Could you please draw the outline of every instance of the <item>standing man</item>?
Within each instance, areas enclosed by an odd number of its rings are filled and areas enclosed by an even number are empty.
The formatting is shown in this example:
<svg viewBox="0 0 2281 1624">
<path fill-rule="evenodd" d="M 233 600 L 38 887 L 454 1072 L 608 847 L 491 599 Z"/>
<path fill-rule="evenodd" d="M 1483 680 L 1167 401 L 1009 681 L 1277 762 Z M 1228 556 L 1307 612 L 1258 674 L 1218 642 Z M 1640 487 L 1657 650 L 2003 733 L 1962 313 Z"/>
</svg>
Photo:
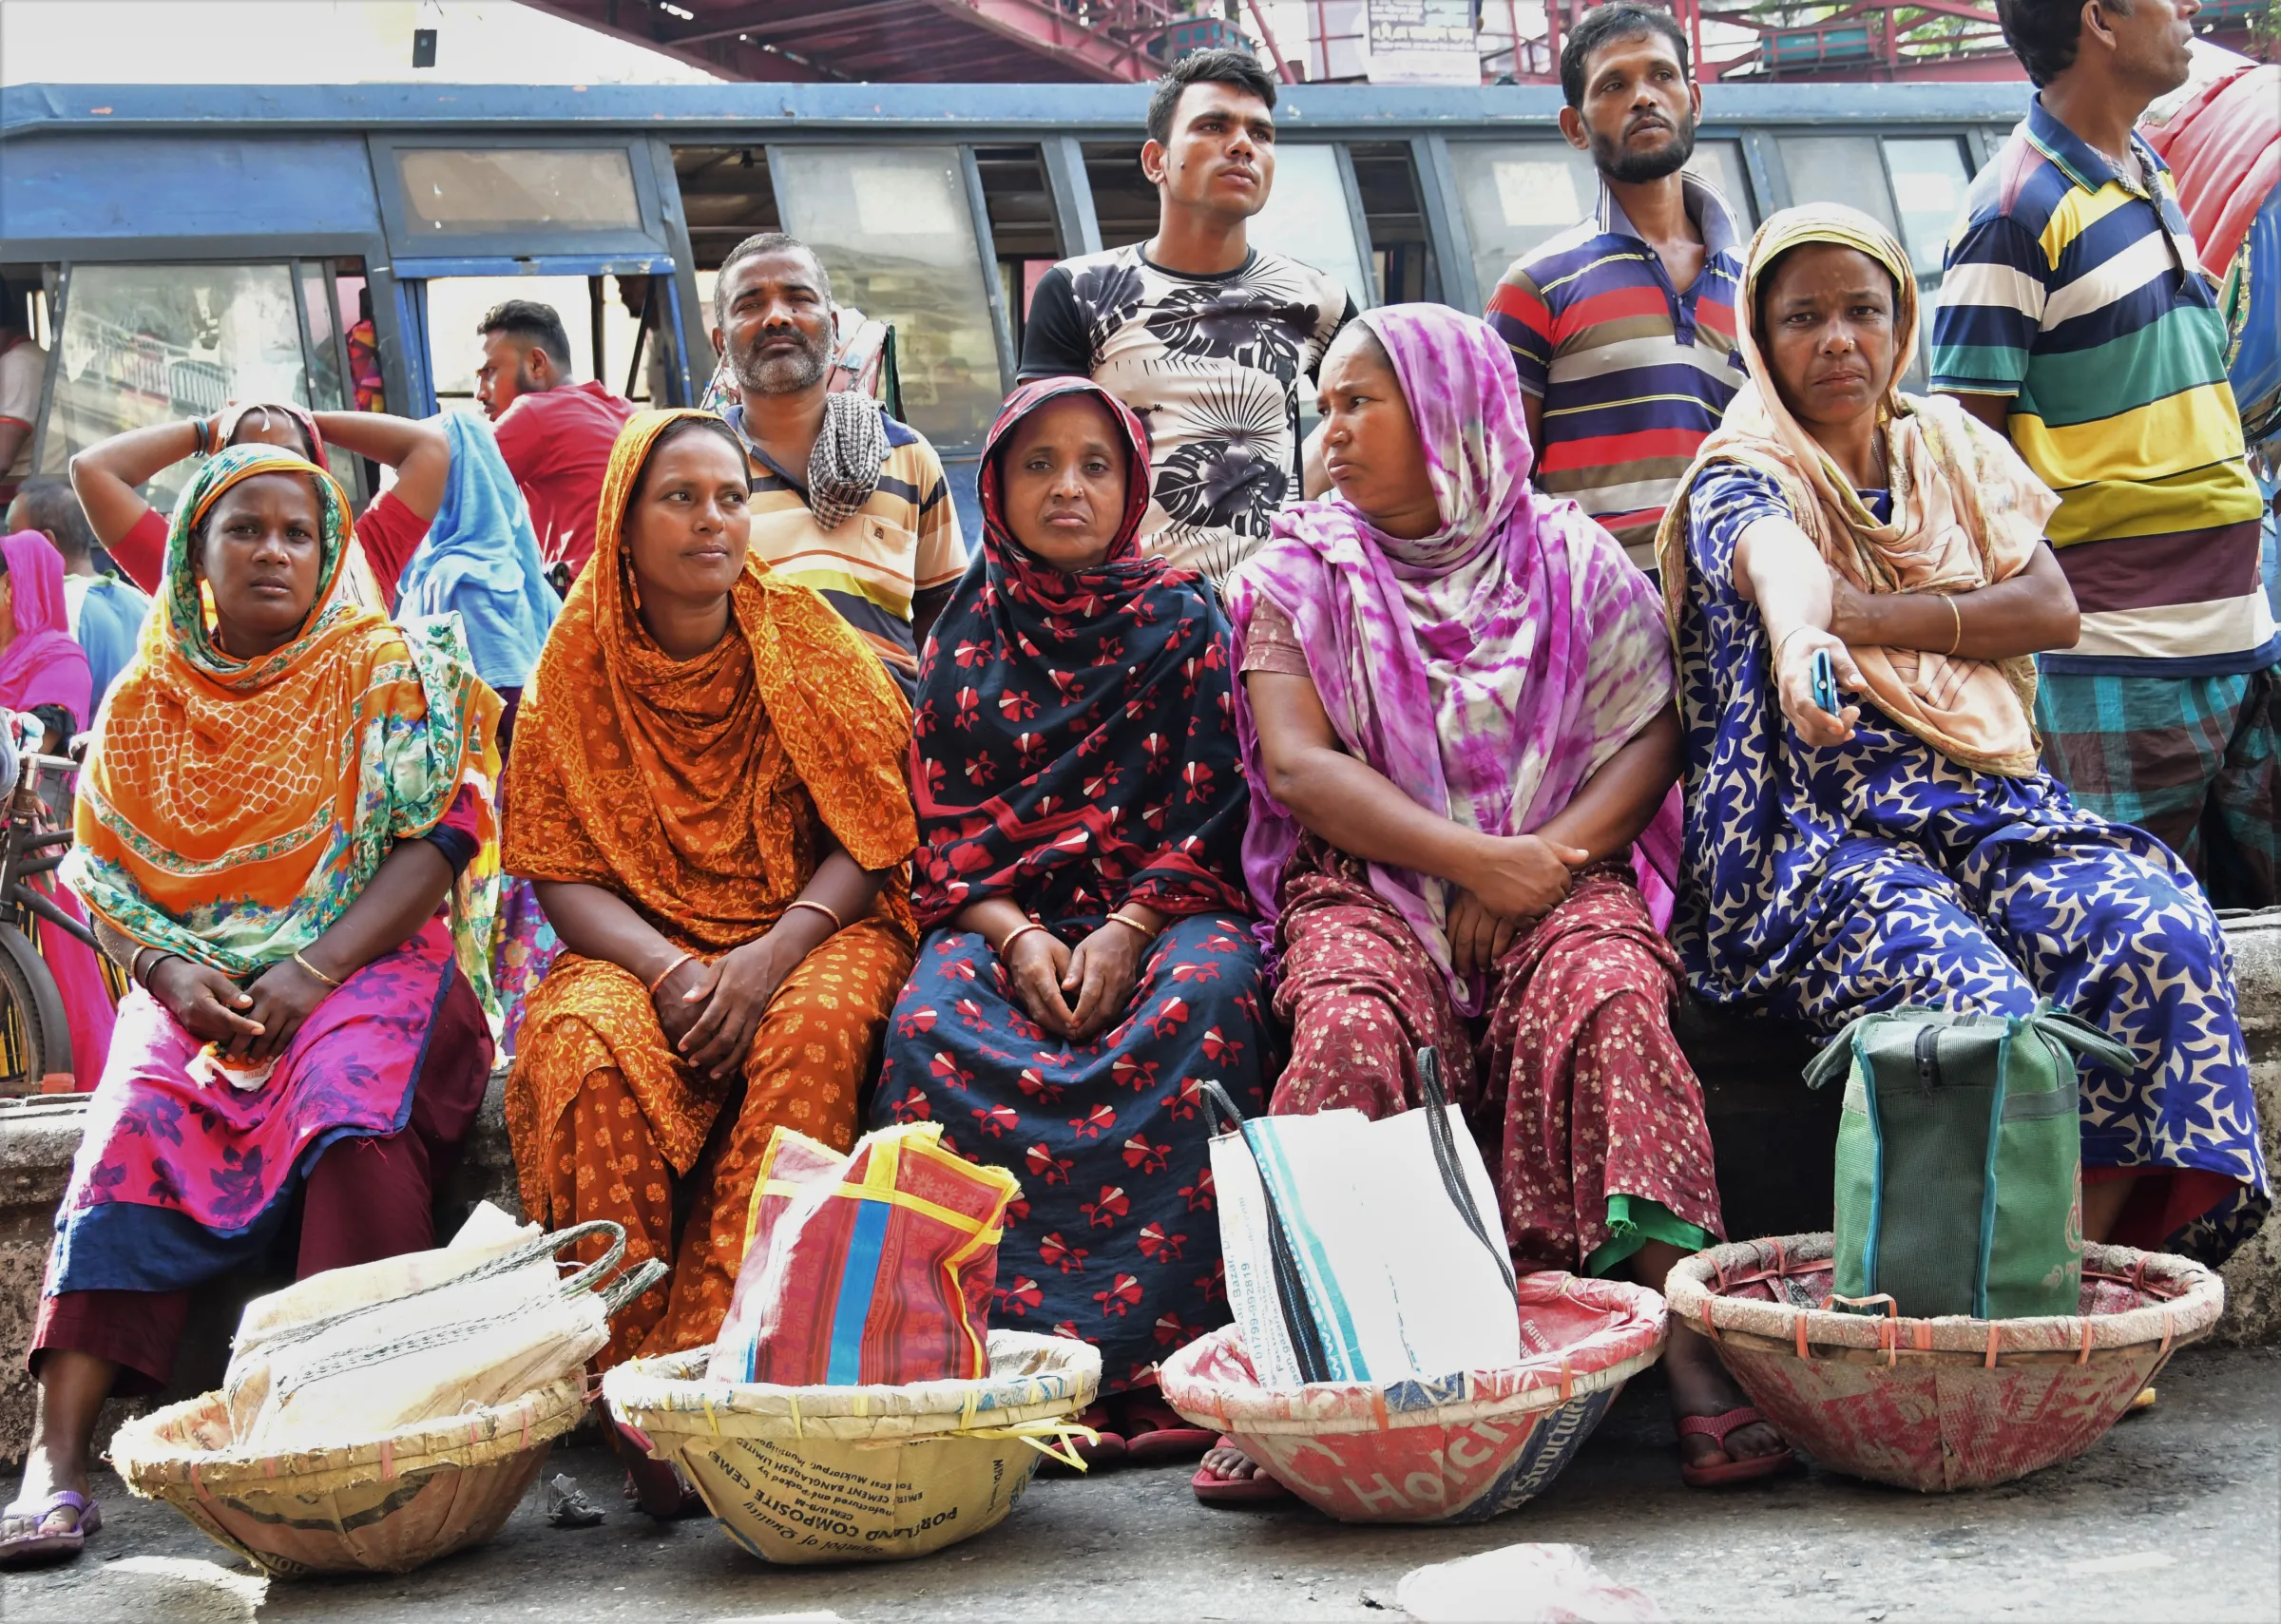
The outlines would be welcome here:
<svg viewBox="0 0 2281 1624">
<path fill-rule="evenodd" d="M 1702 96 L 1691 79 L 1686 37 L 1670 11 L 1620 0 L 1585 13 L 1562 48 L 1561 130 L 1571 145 L 1591 155 L 1601 182 L 1595 215 L 1515 261 L 1496 288 L 1485 315 L 1510 346 L 1519 376 L 1539 486 L 1550 494 L 1571 498 L 1620 542 L 1640 568 L 1653 570 L 1655 535 L 1680 477 L 1747 376 L 1734 335 L 1742 258 L 1726 203 L 1710 184 L 1681 172 L 1694 151 Z"/>
<path fill-rule="evenodd" d="M 527 505 L 543 557 L 563 591 L 593 554 L 597 507 L 610 451 L 635 407 L 598 381 L 571 384 L 568 336 L 557 311 L 535 301 L 512 299 L 494 307 L 478 325 L 484 347 L 475 383 L 476 401 L 493 424 L 498 448 Z"/>
<path fill-rule="evenodd" d="M 738 384 L 740 399 L 723 414 L 744 441 L 752 477 L 751 545 L 774 570 L 820 593 L 864 639 L 909 696 L 915 688 L 919 652 L 968 561 L 956 512 L 939 457 L 928 441 L 863 392 L 829 391 L 835 339 L 834 310 L 828 276 L 815 251 L 790 235 L 768 233 L 748 238 L 728 252 L 715 283 L 713 340 Z"/>
<path fill-rule="evenodd" d="M 1300 494 L 1297 379 L 1314 373 L 1331 340 L 1355 308 L 1335 277 L 1248 244 L 1247 222 L 1266 205 L 1274 179 L 1275 83 L 1247 51 L 1217 48 L 1189 54 L 1160 79 L 1150 103 L 1140 164 L 1160 197 L 1159 232 L 1147 241 L 1064 261 L 1041 278 L 1029 311 L 1020 378 L 1088 374 L 1137 413 L 1150 433 L 1154 498 L 1140 533 L 1154 551 L 1219 581 L 1266 539 L 1275 512 Z"/>
<path fill-rule="evenodd" d="M 2047 765 L 2088 808 L 2156 833 L 2192 866 L 2219 908 L 2272 904 L 2281 778 L 2276 735 L 2281 649 L 2259 577 L 2260 494 L 2246 464 L 2240 417 L 2226 374 L 2227 334 L 2165 164 L 2133 127 L 2149 103 L 2187 80 L 2194 0 L 1999 0 L 2005 39 L 2039 88 L 2026 119 L 1975 182 L 1948 256 L 1934 322 L 1932 385 L 2007 435 L 2032 468 L 2062 499 L 2048 534 L 2081 610 L 2081 639 L 2070 653 L 2043 656 L 2037 707 Z"/>
<path fill-rule="evenodd" d="M 6 506 L 31 472 L 32 444 L 48 355 L 30 335 L 29 307 L 4 279 L 0 277 L 0 508 Z"/>
</svg>

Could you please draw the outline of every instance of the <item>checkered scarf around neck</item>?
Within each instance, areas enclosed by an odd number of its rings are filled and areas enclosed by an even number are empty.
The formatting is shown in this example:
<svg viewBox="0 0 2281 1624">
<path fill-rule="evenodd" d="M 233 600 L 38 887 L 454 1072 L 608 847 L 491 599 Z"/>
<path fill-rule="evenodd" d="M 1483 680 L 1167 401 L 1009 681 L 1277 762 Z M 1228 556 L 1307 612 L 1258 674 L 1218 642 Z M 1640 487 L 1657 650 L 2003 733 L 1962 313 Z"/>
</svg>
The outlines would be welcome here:
<svg viewBox="0 0 2281 1624">
<path fill-rule="evenodd" d="M 1737 338 L 1751 375 L 1677 487 L 1684 493 L 1707 466 L 1726 461 L 1765 475 L 1781 489 L 1793 518 L 1835 574 L 1862 592 L 1962 594 L 2011 578 L 2029 566 L 2058 501 L 2004 439 L 1946 398 L 1904 395 L 1898 378 L 1917 341 L 1919 293 L 1907 251 L 1877 220 L 1843 204 L 1813 204 L 1779 211 L 1760 227 L 1748 248 L 1738 304 Z M 1775 260 L 1792 249 L 1818 242 L 1856 249 L 1883 268 L 1895 286 L 1894 378 L 1878 409 L 1888 459 L 1892 518 L 1881 522 L 1773 386 L 1758 313 L 1762 282 Z M 2040 748 L 2033 722 L 2036 670 L 2032 656 L 1991 662 L 1867 645 L 1850 647 L 1871 701 L 1900 725 L 1965 768 L 2023 777 L 2040 772 Z M 1667 611 L 1675 627 L 1685 606 L 1689 567 L 1687 501 L 1672 502 L 1656 540 Z"/>
<path fill-rule="evenodd" d="M 833 530 L 862 507 L 876 491 L 889 451 L 882 407 L 868 397 L 849 391 L 825 395 L 825 418 L 811 453 L 807 472 L 807 505 L 821 528 Z"/>
<path fill-rule="evenodd" d="M 308 946 L 342 914 L 398 844 L 433 830 L 465 786 L 481 801 L 481 848 L 451 897 L 451 924 L 461 967 L 490 1009 L 488 946 L 498 859 L 490 812 L 500 700 L 477 678 L 454 618 L 398 626 L 353 602 L 340 578 L 353 537 L 347 497 L 328 473 L 294 453 L 263 444 L 227 448 L 207 461 L 180 497 L 168 538 L 162 592 L 134 659 L 112 691 L 78 793 L 75 846 L 62 872 L 96 914 L 131 940 L 245 979 Z M 312 482 L 320 504 L 320 564 L 315 602 L 298 632 L 283 647 L 247 661 L 233 658 L 216 643 L 207 591 L 195 570 L 196 531 L 221 495 L 245 479 L 290 474 Z"/>
<path fill-rule="evenodd" d="M 1387 535 L 1340 494 L 1293 506 L 1275 519 L 1270 542 L 1228 583 L 1238 665 L 1256 606 L 1270 601 L 1292 621 L 1324 708 L 1343 746 L 1431 812 L 1495 835 L 1525 834 L 1560 812 L 1600 767 L 1670 701 L 1674 679 L 1670 642 L 1646 579 L 1573 501 L 1543 497 L 1526 481 L 1533 460 L 1516 375 L 1502 340 L 1480 319 L 1435 304 L 1388 306 L 1360 315 L 1387 351 L 1413 417 L 1443 526 L 1416 540 Z M 1236 713 L 1254 803 L 1243 860 L 1254 901 L 1270 922 L 1278 914 L 1278 879 L 1302 832 L 1296 818 L 1270 793 L 1250 710 L 1239 694 Z M 1446 881 L 1394 865 L 1370 865 L 1371 886 L 1396 909 L 1443 971 L 1459 1010 L 1469 1015 L 1482 1007 L 1483 981 L 1455 974 L 1446 927 L 1449 898 Z M 1676 790 L 1638 845 L 1641 885 L 1667 888 L 1676 871 L 1679 823 Z M 1668 889 L 1650 889 L 1651 904 L 1668 908 Z"/>
</svg>

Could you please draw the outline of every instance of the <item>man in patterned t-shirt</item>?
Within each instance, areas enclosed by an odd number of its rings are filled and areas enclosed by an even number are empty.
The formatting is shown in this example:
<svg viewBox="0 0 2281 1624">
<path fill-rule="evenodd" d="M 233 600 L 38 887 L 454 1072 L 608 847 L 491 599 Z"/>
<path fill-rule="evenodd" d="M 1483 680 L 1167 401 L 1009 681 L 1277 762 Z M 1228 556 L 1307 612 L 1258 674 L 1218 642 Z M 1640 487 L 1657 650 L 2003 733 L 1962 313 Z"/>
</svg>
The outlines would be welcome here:
<svg viewBox="0 0 2281 1624">
<path fill-rule="evenodd" d="M 1160 82 L 1151 100 L 1140 163 L 1160 196 L 1160 230 L 1145 242 L 1064 260 L 1040 280 L 1028 315 L 1020 376 L 1089 375 L 1139 414 L 1150 434 L 1154 498 L 1141 532 L 1155 551 L 1220 581 L 1264 541 L 1275 511 L 1300 496 L 1297 379 L 1313 373 L 1354 306 L 1334 277 L 1247 244 L 1247 224 L 1267 203 L 1274 178 L 1275 82 L 1247 52 L 1221 48 L 1182 58 Z"/>
</svg>

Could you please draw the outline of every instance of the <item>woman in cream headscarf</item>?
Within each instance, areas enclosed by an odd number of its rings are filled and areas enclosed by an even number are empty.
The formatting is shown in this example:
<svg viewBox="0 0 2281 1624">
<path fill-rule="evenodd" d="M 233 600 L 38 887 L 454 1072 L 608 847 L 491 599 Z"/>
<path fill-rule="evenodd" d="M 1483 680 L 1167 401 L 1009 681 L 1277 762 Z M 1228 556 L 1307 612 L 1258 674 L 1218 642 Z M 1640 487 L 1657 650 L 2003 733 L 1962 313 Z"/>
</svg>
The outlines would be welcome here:
<svg viewBox="0 0 2281 1624">
<path fill-rule="evenodd" d="M 2181 863 L 2149 834 L 2081 812 L 2037 764 L 2033 654 L 2075 641 L 2073 596 L 2040 533 L 2056 502 L 2001 438 L 1945 399 L 1903 396 L 1896 384 L 1916 341 L 1917 292 L 1902 245 L 1852 209 L 1821 205 L 1774 215 L 1752 241 L 1737 316 L 1752 378 L 1699 454 L 1658 538 L 1676 638 L 1686 749 L 1686 833 L 1674 936 L 1694 988 L 1708 1001 L 1773 1012 L 1830 1034 L 1865 1010 L 1913 1003 L 2022 1015 L 2046 996 L 2128 1042 L 2140 1061 L 2127 1077 L 2086 1062 L 2081 1082 L 2085 1236 L 2221 1258 L 2255 1231 L 2271 1202 L 2224 941 L 2208 903 Z M 1813 702 L 1811 664 L 1825 650 L 1845 693 L 1834 715 Z"/>
</svg>

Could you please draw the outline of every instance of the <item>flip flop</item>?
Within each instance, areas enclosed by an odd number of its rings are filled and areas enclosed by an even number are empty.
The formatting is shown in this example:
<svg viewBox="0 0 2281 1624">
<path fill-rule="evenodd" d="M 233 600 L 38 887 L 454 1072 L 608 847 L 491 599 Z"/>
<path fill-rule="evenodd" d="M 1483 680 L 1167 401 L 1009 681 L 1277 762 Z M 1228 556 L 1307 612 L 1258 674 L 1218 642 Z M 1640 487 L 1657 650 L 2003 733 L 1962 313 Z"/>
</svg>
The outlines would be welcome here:
<svg viewBox="0 0 2281 1624">
<path fill-rule="evenodd" d="M 27 1567 L 74 1558 L 84 1550 L 86 1538 L 102 1529 L 102 1513 L 95 1500 L 77 1491 L 64 1490 L 53 1493 L 41 1502 L 16 1501 L 0 1512 L 0 1517 L 29 1519 L 33 1522 L 30 1531 L 0 1540 L 0 1569 Z M 77 1514 L 76 1525 L 70 1530 L 43 1531 L 41 1527 L 56 1511 L 68 1509 Z"/>
<path fill-rule="evenodd" d="M 1192 1489 L 1198 1501 L 1208 1506 L 1234 1507 L 1267 1505 L 1296 1499 L 1293 1492 L 1262 1468 L 1249 1478 L 1223 1478 L 1206 1466 L 1200 1466 L 1192 1478 Z M 1213 1446 L 1238 1447 L 1232 1438 L 1221 1435 Z"/>
<path fill-rule="evenodd" d="M 1802 1464 L 1793 1451 L 1787 1449 L 1766 1456 L 1731 1459 L 1719 1463 L 1699 1466 L 1687 1464 L 1682 1455 L 1680 1469 L 1683 1481 L 1689 1487 L 1703 1488 L 1727 1486 L 1800 1469 Z M 1698 1435 L 1712 1439 L 1724 1453 L 1726 1438 L 1735 1429 L 1765 1421 L 1756 1408 L 1744 1405 L 1713 1417 L 1680 1417 L 1676 1425 L 1680 1439 Z"/>
<path fill-rule="evenodd" d="M 1123 1403 L 1126 1429 L 1125 1460 L 1137 1465 L 1196 1460 L 1215 1445 L 1216 1433 L 1191 1425 L 1160 1398 L 1138 1397 L 1128 1391 Z"/>
<path fill-rule="evenodd" d="M 676 1520 L 704 1514 L 707 1509 L 700 1495 L 673 1462 L 649 1457 L 650 1442 L 643 1433 L 604 1411 L 604 1438 L 628 1469 L 628 1495 L 642 1511 L 659 1521 Z"/>
<path fill-rule="evenodd" d="M 1068 1446 L 1085 1465 L 1083 1473 L 1049 1455 L 1041 1462 L 1039 1469 L 1043 1475 L 1076 1477 L 1121 1464 L 1127 1459 L 1127 1443 L 1123 1435 L 1110 1428 L 1108 1412 L 1104 1404 L 1097 1403 L 1084 1410 L 1076 1419 L 1076 1423 L 1090 1428 L 1099 1435 L 1098 1442 L 1090 1442 L 1075 1436 L 1068 1439 Z"/>
</svg>

